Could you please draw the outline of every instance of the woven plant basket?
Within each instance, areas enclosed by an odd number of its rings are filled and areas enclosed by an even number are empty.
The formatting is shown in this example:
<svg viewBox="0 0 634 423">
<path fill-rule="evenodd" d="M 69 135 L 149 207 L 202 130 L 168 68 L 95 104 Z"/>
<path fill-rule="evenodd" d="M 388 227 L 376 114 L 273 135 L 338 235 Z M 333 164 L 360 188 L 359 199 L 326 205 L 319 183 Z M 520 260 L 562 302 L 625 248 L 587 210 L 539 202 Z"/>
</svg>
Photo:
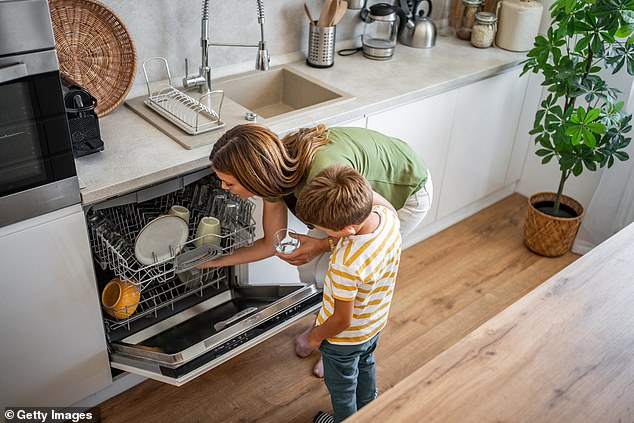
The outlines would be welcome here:
<svg viewBox="0 0 634 423">
<path fill-rule="evenodd" d="M 118 106 L 123 100 L 133 84 L 136 70 L 136 54 L 133 42 L 127 29 L 114 12 L 100 2 L 92 0 L 49 0 L 52 21 L 61 73 L 88 90 L 91 95 L 97 99 L 97 106 L 95 111 L 99 117 L 104 116 Z"/>
<path fill-rule="evenodd" d="M 542 202 L 554 202 L 557 193 L 548 193 L 544 192 L 532 195 L 528 200 L 528 207 L 526 219 L 524 227 L 525 245 L 532 251 L 538 254 L 549 257 L 555 257 L 563 255 L 570 250 L 580 225 L 584 210 L 581 204 L 570 197 L 563 195 L 561 203 L 576 211 L 577 217 L 571 218 L 565 218 L 555 217 L 544 213 L 536 209 L 533 205 Z"/>
</svg>

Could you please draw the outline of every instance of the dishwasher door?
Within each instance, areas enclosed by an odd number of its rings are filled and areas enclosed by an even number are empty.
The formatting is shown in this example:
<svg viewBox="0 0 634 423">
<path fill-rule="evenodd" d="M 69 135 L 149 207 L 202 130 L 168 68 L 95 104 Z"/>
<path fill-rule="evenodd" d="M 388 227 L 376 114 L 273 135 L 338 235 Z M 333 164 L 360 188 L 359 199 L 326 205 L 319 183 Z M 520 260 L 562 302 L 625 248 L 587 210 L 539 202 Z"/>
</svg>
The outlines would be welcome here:
<svg viewBox="0 0 634 423">
<path fill-rule="evenodd" d="M 319 308 L 321 304 L 321 291 L 310 285 L 273 285 L 269 286 L 247 286 L 231 288 L 152 326 L 146 328 L 112 344 L 113 351 L 111 355 L 112 367 L 178 386 L 183 384 L 283 330 L 297 320 Z"/>
</svg>

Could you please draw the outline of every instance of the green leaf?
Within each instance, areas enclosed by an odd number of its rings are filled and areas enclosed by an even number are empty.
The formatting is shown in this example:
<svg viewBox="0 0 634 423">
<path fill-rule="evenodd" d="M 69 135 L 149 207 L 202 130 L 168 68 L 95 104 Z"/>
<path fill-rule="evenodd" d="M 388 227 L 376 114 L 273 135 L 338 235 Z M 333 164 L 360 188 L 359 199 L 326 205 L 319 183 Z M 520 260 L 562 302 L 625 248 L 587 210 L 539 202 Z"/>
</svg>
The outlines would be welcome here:
<svg viewBox="0 0 634 423">
<path fill-rule="evenodd" d="M 590 42 L 591 38 L 590 36 L 585 36 L 580 39 L 576 44 L 574 50 L 575 52 L 580 53 L 584 51 L 588 46 Z"/>
<path fill-rule="evenodd" d="M 554 156 L 555 155 L 548 155 L 550 156 L 546 156 L 542 159 L 541 163 L 543 164 L 546 164 L 550 162 Z"/>
<path fill-rule="evenodd" d="M 626 38 L 630 36 L 634 31 L 634 24 L 628 24 L 618 29 L 615 33 L 615 37 L 620 38 Z"/>
<path fill-rule="evenodd" d="M 597 134 L 602 134 L 607 132 L 607 129 L 605 125 L 601 123 L 591 123 L 586 125 L 586 129 L 587 128 L 591 131 Z"/>
<path fill-rule="evenodd" d="M 584 119 L 583 118 L 584 123 L 589 123 L 595 120 L 599 117 L 600 113 L 600 109 L 593 108 L 589 110 Z"/>
<path fill-rule="evenodd" d="M 596 139 L 592 133 L 588 130 L 584 128 L 582 131 L 583 141 L 584 139 L 584 144 L 590 148 L 592 148 L 596 147 Z"/>
<path fill-rule="evenodd" d="M 542 147 L 553 150 L 553 147 L 548 137 L 546 136 L 542 136 L 537 140 Z"/>
<path fill-rule="evenodd" d="M 627 161 L 629 158 L 629 154 L 625 152 L 621 151 L 617 152 L 615 152 L 614 155 L 615 156 L 620 160 L 623 161 Z"/>
<path fill-rule="evenodd" d="M 548 155 L 553 153 L 549 150 L 545 149 L 538 149 L 535 153 L 537 154 L 535 155 L 542 157 Z"/>
<path fill-rule="evenodd" d="M 621 12 L 621 16 L 624 22 L 631 23 L 629 24 L 634 24 L 634 10 L 632 7 L 631 1 L 629 5 L 630 10 L 624 10 Z"/>
<path fill-rule="evenodd" d="M 529 135 L 533 135 L 538 134 L 544 132 L 544 128 L 542 126 L 538 126 L 529 131 Z"/>
</svg>

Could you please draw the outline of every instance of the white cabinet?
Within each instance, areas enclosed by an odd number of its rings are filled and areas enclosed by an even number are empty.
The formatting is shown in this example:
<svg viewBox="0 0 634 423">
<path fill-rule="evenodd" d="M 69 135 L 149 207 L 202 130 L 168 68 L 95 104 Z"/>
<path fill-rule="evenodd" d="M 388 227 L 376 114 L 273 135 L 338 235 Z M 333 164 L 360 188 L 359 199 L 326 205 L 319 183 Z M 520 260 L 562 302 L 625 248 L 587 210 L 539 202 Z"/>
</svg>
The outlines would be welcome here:
<svg viewBox="0 0 634 423">
<path fill-rule="evenodd" d="M 438 210 L 438 219 L 442 218 L 483 198 L 504 186 L 513 147 L 526 87 L 527 78 L 519 78 L 520 68 L 458 89 L 454 123 L 450 141 Z"/>
<path fill-rule="evenodd" d="M 79 204 L 0 228 L 0 269 L 2 276 L 0 287 L 0 308 L 2 315 L 0 322 L 0 372 L 2 379 L 0 386 L 0 403 L 4 406 L 68 407 L 112 383 L 103 325 L 84 214 Z"/>
<path fill-rule="evenodd" d="M 435 197 L 430 211 L 421 226 L 428 225 L 435 220 L 438 207 L 437 199 L 442 187 L 442 176 L 444 172 L 445 162 L 450 139 L 454 112 L 456 104 L 456 91 L 454 90 L 387 111 L 368 116 L 368 128 L 401 139 L 409 144 L 414 150 L 425 162 L 432 176 Z"/>
<path fill-rule="evenodd" d="M 472 212 L 479 207 L 478 201 L 515 182 L 519 174 L 518 169 L 510 169 L 508 166 L 521 164 L 521 160 L 511 160 L 522 105 L 526 89 L 527 77 L 519 78 L 520 68 L 481 81 L 387 111 L 381 112 L 368 116 L 367 127 L 389 135 L 397 137 L 408 143 L 425 162 L 430 170 L 434 186 L 434 198 L 430 212 L 423 222 L 420 228 L 438 224 L 424 230 L 428 235 L 464 217 L 466 208 L 470 206 Z M 516 149 L 518 156 L 522 149 Z"/>
</svg>

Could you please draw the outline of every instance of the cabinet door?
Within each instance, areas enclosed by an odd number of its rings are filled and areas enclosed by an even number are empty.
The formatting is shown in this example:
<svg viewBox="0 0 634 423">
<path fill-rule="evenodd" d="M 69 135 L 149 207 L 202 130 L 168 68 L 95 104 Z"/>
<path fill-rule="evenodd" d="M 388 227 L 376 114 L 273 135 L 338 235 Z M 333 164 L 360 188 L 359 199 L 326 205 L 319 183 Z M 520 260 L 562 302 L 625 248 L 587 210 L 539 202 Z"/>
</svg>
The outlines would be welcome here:
<svg viewBox="0 0 634 423">
<path fill-rule="evenodd" d="M 368 128 L 399 138 L 408 143 L 425 162 L 432 176 L 434 191 L 434 196 L 431 209 L 421 226 L 427 225 L 435 221 L 438 204 L 438 195 L 441 190 L 446 157 L 450 138 L 456 99 L 456 91 L 454 90 L 413 103 L 398 107 L 394 109 L 368 116 Z"/>
<path fill-rule="evenodd" d="M 21 222 L 0 229 L 0 269 L 3 281 L 0 285 L 0 330 L 2 346 L 0 350 L 0 371 L 3 381 L 0 385 L 0 398 L 3 406 L 47 406 L 58 407 L 69 406 L 96 392 L 112 383 L 101 314 L 84 214 L 79 204 Z"/>
<path fill-rule="evenodd" d="M 504 186 L 505 178 L 511 155 L 525 91 L 527 78 L 519 78 L 520 68 L 458 89 L 456 110 L 442 189 L 439 203 L 438 218 L 444 217 L 496 191 Z"/>
</svg>

